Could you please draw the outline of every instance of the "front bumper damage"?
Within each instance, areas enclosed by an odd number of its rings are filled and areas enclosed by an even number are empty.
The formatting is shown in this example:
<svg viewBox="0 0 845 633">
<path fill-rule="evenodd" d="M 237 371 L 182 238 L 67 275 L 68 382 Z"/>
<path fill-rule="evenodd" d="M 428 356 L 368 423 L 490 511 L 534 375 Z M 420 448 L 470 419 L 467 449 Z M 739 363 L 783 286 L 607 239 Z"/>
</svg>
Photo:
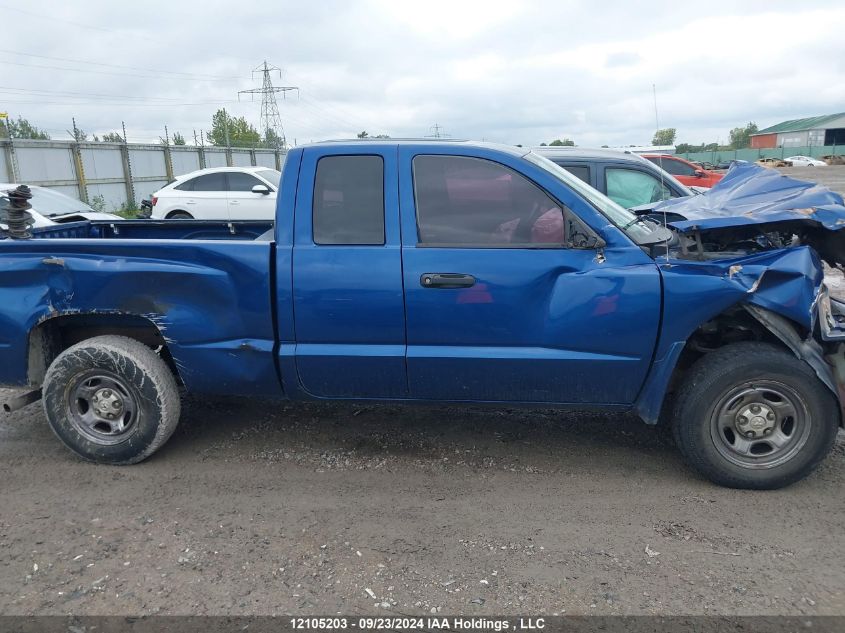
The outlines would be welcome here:
<svg viewBox="0 0 845 633">
<path fill-rule="evenodd" d="M 817 314 L 820 336 L 829 349 L 825 359 L 832 372 L 843 413 L 843 426 L 845 426 L 845 303 L 831 297 L 827 288 L 823 286 L 817 302 Z"/>
</svg>

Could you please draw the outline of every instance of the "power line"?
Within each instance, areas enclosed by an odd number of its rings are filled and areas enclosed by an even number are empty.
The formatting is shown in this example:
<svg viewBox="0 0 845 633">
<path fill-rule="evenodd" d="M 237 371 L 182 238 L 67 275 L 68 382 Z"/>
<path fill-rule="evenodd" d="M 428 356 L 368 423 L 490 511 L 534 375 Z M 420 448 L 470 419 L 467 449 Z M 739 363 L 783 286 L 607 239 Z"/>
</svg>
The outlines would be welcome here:
<svg viewBox="0 0 845 633">
<path fill-rule="evenodd" d="M 17 12 L 53 21 L 66 23 L 80 28 L 84 28 L 104 32 L 113 32 L 112 30 L 104 28 L 63 19 L 18 8 L 0 4 L 0 9 Z"/>
<path fill-rule="evenodd" d="M 360 121 L 354 122 L 333 112 L 329 107 L 316 103 L 307 96 L 301 96 L 301 100 L 306 107 L 310 107 L 317 111 L 322 112 L 321 116 L 340 124 L 343 126 L 358 129 L 366 129 L 368 125 L 362 125 Z"/>
<path fill-rule="evenodd" d="M 256 94 L 262 95 L 261 108 L 261 125 L 265 135 L 265 142 L 275 144 L 282 148 L 286 147 L 286 141 L 276 98 L 276 93 L 284 93 L 299 89 L 293 86 L 284 86 L 274 87 L 271 80 L 271 73 L 278 71 L 280 79 L 282 74 L 281 69 L 268 64 L 265 59 L 263 65 L 253 70 L 253 74 L 260 71 L 263 77 L 262 88 L 239 91 L 237 95 L 246 94 L 252 96 Z"/>
<path fill-rule="evenodd" d="M 66 67 L 41 64 L 28 64 L 20 62 L 8 61 L 3 61 L 2 64 L 8 64 L 30 68 L 36 68 L 67 71 L 68 72 L 77 72 L 116 76 L 124 76 L 149 79 L 179 79 L 187 81 L 207 82 L 210 81 L 232 81 L 228 79 L 219 79 L 168 77 L 162 77 L 157 74 L 143 74 L 123 72 Z"/>
<path fill-rule="evenodd" d="M 165 74 L 183 76 L 191 76 L 199 78 L 206 78 L 210 80 L 228 81 L 237 80 L 239 77 L 226 77 L 213 75 L 209 75 L 202 73 L 190 73 L 178 71 L 170 71 L 112 64 L 94 61 L 50 56 L 10 50 L 4 49 L 0 49 L 0 53 L 4 53 L 22 56 L 75 63 L 79 63 L 112 68 L 131 70 L 153 73 L 160 75 Z"/>
<path fill-rule="evenodd" d="M 74 101 L 68 102 L 46 101 L 27 101 L 3 99 L 2 104 L 13 104 L 54 105 L 66 107 L 69 106 L 109 106 L 132 107 L 163 107 L 186 106 L 200 106 L 215 105 L 234 104 L 238 101 L 232 100 L 195 102 L 173 103 L 145 103 L 131 102 L 127 103 L 99 101 Z"/>
<path fill-rule="evenodd" d="M 123 95 L 100 93 L 61 91 L 42 89 L 23 88 L 6 86 L 0 86 L 0 92 L 14 94 L 23 93 L 23 94 L 65 96 L 76 96 L 88 98 L 112 98 L 129 99 L 147 101 L 178 101 L 178 98 L 158 97 L 151 97 L 132 95 Z"/>
<path fill-rule="evenodd" d="M 326 98 L 325 94 L 320 95 L 319 91 L 314 89 L 312 84 L 297 77 L 295 82 L 300 85 L 307 95 L 312 95 L 323 103 L 328 102 L 332 102 L 333 106 L 322 106 L 325 108 L 331 108 L 331 110 L 338 113 L 344 117 L 348 123 L 350 121 L 357 122 L 351 127 L 358 127 L 365 128 L 369 125 L 360 125 L 364 122 L 354 114 L 337 105 L 332 99 Z M 307 100 L 308 96 L 302 98 Z"/>
</svg>

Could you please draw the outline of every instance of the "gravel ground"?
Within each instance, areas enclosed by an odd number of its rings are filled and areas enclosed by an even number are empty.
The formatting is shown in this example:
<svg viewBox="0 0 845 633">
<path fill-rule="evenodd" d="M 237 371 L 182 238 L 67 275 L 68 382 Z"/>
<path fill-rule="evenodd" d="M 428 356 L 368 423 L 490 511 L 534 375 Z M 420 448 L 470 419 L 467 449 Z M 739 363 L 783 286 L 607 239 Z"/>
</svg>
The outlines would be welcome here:
<svg viewBox="0 0 845 633">
<path fill-rule="evenodd" d="M 811 181 L 824 185 L 837 192 L 845 196 L 845 165 L 833 165 L 825 167 L 800 167 L 778 168 L 780 172 L 798 179 Z"/>
<path fill-rule="evenodd" d="M 285 613 L 502 614 L 845 614 L 844 519 L 845 437 L 816 474 L 787 490 L 765 493 L 719 489 L 691 474 L 654 430 L 629 417 L 477 408 L 294 405 L 240 400 L 205 401 L 187 399 L 181 427 L 160 453 L 141 465 L 121 468 L 90 465 L 69 454 L 51 433 L 38 404 L 0 419 L 0 614 L 281 614 Z"/>
</svg>

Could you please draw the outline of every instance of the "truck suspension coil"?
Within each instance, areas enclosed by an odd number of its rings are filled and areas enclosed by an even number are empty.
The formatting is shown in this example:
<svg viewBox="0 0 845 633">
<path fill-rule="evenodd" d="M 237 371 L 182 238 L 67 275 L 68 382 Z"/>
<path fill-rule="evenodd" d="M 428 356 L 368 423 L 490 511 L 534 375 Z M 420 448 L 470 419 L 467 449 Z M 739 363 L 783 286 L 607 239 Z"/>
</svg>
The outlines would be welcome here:
<svg viewBox="0 0 845 633">
<path fill-rule="evenodd" d="M 34 219 L 28 212 L 32 207 L 29 201 L 32 197 L 31 191 L 27 185 L 20 185 L 14 189 L 5 192 L 5 196 L 0 198 L 0 221 L 7 225 L 6 233 L 13 239 L 32 239 L 32 234 L 30 228 L 34 223 Z"/>
</svg>

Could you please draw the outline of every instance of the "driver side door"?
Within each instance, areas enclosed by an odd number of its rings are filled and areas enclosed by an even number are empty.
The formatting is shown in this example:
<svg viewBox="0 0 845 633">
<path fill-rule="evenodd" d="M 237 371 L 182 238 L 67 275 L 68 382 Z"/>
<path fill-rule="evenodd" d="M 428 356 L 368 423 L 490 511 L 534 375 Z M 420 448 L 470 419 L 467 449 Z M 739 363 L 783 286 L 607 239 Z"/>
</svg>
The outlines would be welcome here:
<svg viewBox="0 0 845 633">
<path fill-rule="evenodd" d="M 634 245 L 623 241 L 600 251 L 575 245 L 596 242 L 597 232 L 580 219 L 574 208 L 587 203 L 568 192 L 569 207 L 518 170 L 529 164 L 515 157 L 510 165 L 479 157 L 415 152 L 413 147 L 400 147 L 400 185 L 403 277 L 407 326 L 407 366 L 410 397 L 435 400 L 600 404 L 633 403 L 649 368 L 658 330 L 661 292 L 659 274 L 653 261 Z"/>
</svg>

